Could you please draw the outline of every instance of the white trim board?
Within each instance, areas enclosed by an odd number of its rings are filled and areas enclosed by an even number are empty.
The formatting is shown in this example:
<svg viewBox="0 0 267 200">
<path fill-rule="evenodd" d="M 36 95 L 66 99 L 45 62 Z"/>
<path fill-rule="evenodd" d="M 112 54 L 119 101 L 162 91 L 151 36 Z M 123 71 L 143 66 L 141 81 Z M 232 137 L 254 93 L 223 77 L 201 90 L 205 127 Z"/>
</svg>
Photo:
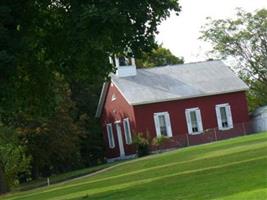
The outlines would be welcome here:
<svg viewBox="0 0 267 200">
<path fill-rule="evenodd" d="M 107 159 L 107 162 L 110 163 L 121 160 L 124 160 L 133 159 L 137 157 L 137 154 L 130 154 L 132 155 L 127 155 L 123 157 L 119 157 L 111 158 Z"/>
</svg>

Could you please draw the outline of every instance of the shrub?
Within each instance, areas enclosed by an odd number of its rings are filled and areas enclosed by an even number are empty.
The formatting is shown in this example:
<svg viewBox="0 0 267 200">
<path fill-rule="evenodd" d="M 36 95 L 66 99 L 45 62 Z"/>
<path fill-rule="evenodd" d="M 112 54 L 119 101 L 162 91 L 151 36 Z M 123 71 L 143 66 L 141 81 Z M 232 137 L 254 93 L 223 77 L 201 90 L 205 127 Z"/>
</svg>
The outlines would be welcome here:
<svg viewBox="0 0 267 200">
<path fill-rule="evenodd" d="M 158 137 L 154 137 L 152 140 L 152 145 L 155 146 L 158 151 L 162 150 L 161 149 L 161 147 L 168 139 L 168 137 L 164 136 L 160 136 Z"/>
<path fill-rule="evenodd" d="M 138 158 L 139 157 L 145 156 L 149 154 L 149 144 L 150 146 L 149 134 L 146 134 L 146 136 L 142 133 L 137 133 L 136 135 L 135 133 L 134 139 L 133 141 L 136 146 Z"/>
<path fill-rule="evenodd" d="M 20 173 L 24 173 L 28 172 L 29 169 L 30 157 L 26 155 L 25 151 L 25 147 L 20 144 L 19 141 L 16 131 L 12 128 L 8 128 L 0 125 L 0 179 L 0 194 L 9 191 L 10 187 L 15 185 L 18 184 L 18 176 Z"/>
</svg>

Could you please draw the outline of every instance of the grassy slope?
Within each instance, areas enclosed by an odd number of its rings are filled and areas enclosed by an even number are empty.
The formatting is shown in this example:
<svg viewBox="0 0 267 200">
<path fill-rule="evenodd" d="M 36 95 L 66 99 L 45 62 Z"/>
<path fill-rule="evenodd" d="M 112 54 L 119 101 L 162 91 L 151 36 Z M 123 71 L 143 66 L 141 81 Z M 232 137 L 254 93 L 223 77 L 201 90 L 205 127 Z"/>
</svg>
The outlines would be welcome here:
<svg viewBox="0 0 267 200">
<path fill-rule="evenodd" d="M 52 175 L 54 176 L 49 177 L 50 181 L 50 184 L 58 183 L 61 182 L 87 175 L 109 167 L 114 165 L 118 163 L 107 163 L 105 164 L 104 164 L 88 168 L 81 169 L 68 172 L 57 175 Z M 14 188 L 12 188 L 12 191 L 24 191 L 37 188 L 39 187 L 46 186 L 47 184 L 47 179 L 45 178 L 41 178 L 37 180 L 36 180 L 23 184 L 20 185 Z"/>
<path fill-rule="evenodd" d="M 225 199 L 267 199 L 267 133 L 252 135 L 215 143 L 186 148 L 162 154 L 156 155 L 134 160 L 117 165 L 112 169 L 94 176 L 72 181 L 66 184 L 57 185 L 25 192 L 12 194 L 4 197 L 4 199 L 25 199 L 29 200 L 54 199 L 91 199 L 95 200 L 110 199 L 125 199 L 129 200 L 134 199 L 165 199 Z"/>
</svg>

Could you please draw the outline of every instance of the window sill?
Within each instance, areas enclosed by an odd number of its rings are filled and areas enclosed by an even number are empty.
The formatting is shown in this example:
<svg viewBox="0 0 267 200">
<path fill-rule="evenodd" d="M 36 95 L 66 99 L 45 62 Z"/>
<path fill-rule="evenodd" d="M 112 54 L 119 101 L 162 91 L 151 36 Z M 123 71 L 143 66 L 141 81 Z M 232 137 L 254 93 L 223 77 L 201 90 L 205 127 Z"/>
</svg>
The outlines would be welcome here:
<svg viewBox="0 0 267 200">
<path fill-rule="evenodd" d="M 204 132 L 196 132 L 192 133 L 187 133 L 190 135 L 199 135 L 203 133 Z"/>
<path fill-rule="evenodd" d="M 159 135 L 161 136 L 157 136 L 157 138 L 163 137 L 168 138 L 172 138 L 174 136 L 169 136 Z"/>
<path fill-rule="evenodd" d="M 232 127 L 228 127 L 230 128 L 224 128 L 218 129 L 221 131 L 226 131 L 234 128 Z"/>
</svg>

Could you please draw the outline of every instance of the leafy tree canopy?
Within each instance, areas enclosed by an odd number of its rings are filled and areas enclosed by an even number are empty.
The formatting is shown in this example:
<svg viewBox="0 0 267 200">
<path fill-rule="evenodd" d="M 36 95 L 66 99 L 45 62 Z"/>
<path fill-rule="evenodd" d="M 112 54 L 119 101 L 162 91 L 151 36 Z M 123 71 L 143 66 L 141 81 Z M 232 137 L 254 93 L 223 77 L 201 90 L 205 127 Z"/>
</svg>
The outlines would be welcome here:
<svg viewBox="0 0 267 200">
<path fill-rule="evenodd" d="M 34 113 L 40 115 L 51 113 L 57 103 L 54 98 L 57 92 L 54 88 L 54 82 L 57 73 L 63 76 L 66 81 L 70 84 L 74 81 L 90 83 L 103 78 L 112 70 L 112 66 L 108 62 L 108 55 L 111 53 L 123 52 L 126 48 L 131 48 L 136 55 L 143 50 L 147 51 L 154 46 L 154 36 L 157 31 L 157 25 L 169 15 L 170 11 L 174 11 L 178 14 L 180 7 L 177 0 L 149 0 L 145 1 L 141 0 L 108 0 L 93 0 L 89 1 L 79 0 L 38 0 L 34 1 L 28 0 L 15 0 L 13 1 L 5 0 L 0 2 L 0 68 L 1 72 L 0 77 L 0 111 L 5 113 L 8 112 L 25 112 Z"/>
<path fill-rule="evenodd" d="M 157 25 L 174 11 L 177 15 L 181 9 L 177 0 L 71 0 L 1 0 L 0 5 L 0 123 L 3 122 L 7 126 L 17 128 L 20 141 L 26 148 L 26 153 L 32 156 L 32 170 L 36 169 L 43 175 L 45 171 L 55 172 L 68 170 L 67 167 L 78 167 L 77 163 L 87 165 L 97 163 L 102 154 L 102 140 L 97 122 L 93 118 L 98 95 L 98 91 L 109 72 L 113 70 L 108 61 L 108 56 L 113 53 L 119 54 L 130 48 L 137 57 L 141 52 L 148 51 L 155 47 L 154 36 L 157 31 Z M 0 165 L 0 188 L 7 188 L 9 172 L 5 170 L 5 167 Z M 19 158 L 14 151 L 14 159 L 11 163 L 19 162 Z"/>
<path fill-rule="evenodd" d="M 150 52 L 145 52 L 141 55 L 140 59 L 137 59 L 137 66 L 141 68 L 153 67 L 160 66 L 170 65 L 177 64 L 182 64 L 184 63 L 184 59 L 182 57 L 180 58 L 172 54 L 170 50 L 162 47 L 162 45 L 159 45 L 159 46 L 155 48 Z"/>
<path fill-rule="evenodd" d="M 267 10 L 263 9 L 250 13 L 238 9 L 237 16 L 235 19 L 225 19 L 215 20 L 209 19 L 209 21 L 203 28 L 201 38 L 211 43 L 213 47 L 213 55 L 220 58 L 234 58 L 236 61 L 240 76 L 250 87 L 249 96 L 249 100 L 250 108 L 253 109 L 258 106 L 267 105 Z"/>
</svg>

